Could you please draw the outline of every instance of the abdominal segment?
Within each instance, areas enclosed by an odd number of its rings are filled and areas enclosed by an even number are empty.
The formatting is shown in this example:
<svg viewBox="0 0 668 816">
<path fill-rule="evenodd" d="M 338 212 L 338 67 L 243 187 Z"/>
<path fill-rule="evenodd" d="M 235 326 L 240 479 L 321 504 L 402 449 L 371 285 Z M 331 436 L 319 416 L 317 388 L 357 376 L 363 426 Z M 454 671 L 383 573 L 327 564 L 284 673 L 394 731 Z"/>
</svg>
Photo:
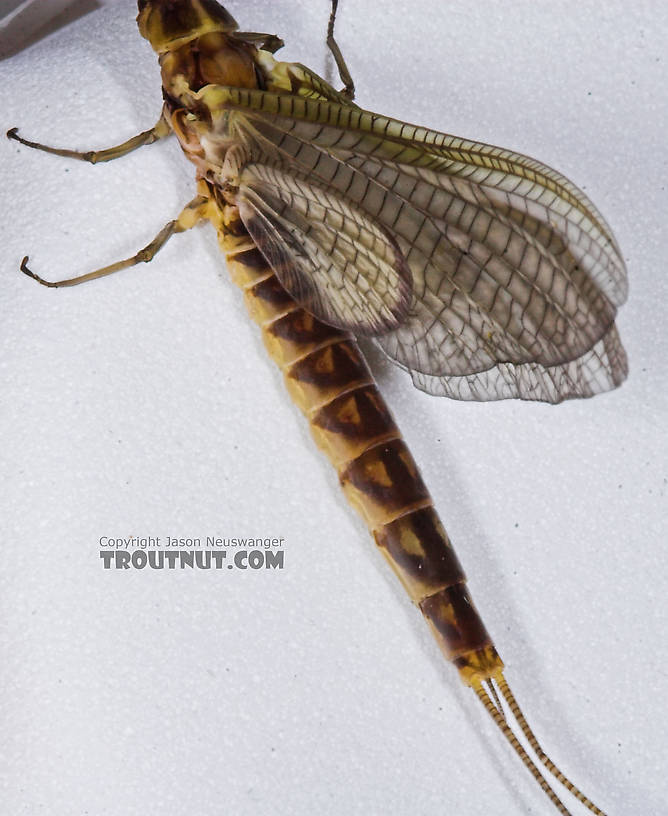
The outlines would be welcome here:
<svg viewBox="0 0 668 816">
<path fill-rule="evenodd" d="M 297 304 L 285 290 L 231 208 L 214 220 L 233 281 L 243 290 L 250 315 L 261 328 L 266 349 L 282 371 L 291 397 L 308 420 L 316 443 L 334 465 L 346 497 L 366 523 L 376 543 L 415 604 L 419 606 L 445 656 L 456 664 L 465 683 L 472 684 L 497 676 L 503 665 L 466 588 L 466 578 L 418 469 L 352 335 L 326 325 Z"/>
</svg>

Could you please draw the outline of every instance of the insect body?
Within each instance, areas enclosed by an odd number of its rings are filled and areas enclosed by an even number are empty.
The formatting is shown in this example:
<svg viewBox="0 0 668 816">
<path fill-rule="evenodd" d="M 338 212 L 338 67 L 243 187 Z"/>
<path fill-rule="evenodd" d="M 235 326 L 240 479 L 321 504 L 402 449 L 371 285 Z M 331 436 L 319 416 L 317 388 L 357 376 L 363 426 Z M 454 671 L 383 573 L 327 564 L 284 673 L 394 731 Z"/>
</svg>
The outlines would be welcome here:
<svg viewBox="0 0 668 816">
<path fill-rule="evenodd" d="M 137 256 L 80 277 L 49 284 L 30 271 L 25 258 L 21 269 L 47 286 L 73 285 L 152 258 L 169 237 L 207 219 L 215 226 L 233 278 L 244 290 L 251 315 L 260 324 L 267 348 L 284 373 L 290 394 L 309 420 L 315 440 L 335 466 L 346 495 L 365 520 L 384 555 L 427 620 L 440 646 L 559 811 L 569 813 L 517 737 L 521 733 L 540 763 L 592 813 L 602 813 L 547 757 L 526 721 L 505 678 L 503 664 L 467 590 L 464 575 L 417 468 L 358 349 L 353 335 L 371 336 L 427 392 L 465 399 L 525 398 L 557 402 L 614 388 L 626 376 L 626 359 L 614 325 L 616 308 L 626 297 L 625 269 L 611 231 L 592 203 L 568 180 L 548 167 L 519 154 L 412 126 L 360 109 L 352 102 L 353 86 L 330 27 L 328 38 L 346 88 L 341 93 L 303 66 L 276 61 L 272 54 L 282 43 L 272 35 L 239 33 L 230 13 L 211 0 L 139 0 L 139 29 L 159 54 L 165 103 L 158 125 L 117 148 L 86 155 L 48 148 L 50 152 L 105 162 L 174 132 L 197 170 L 197 197 Z"/>
</svg>

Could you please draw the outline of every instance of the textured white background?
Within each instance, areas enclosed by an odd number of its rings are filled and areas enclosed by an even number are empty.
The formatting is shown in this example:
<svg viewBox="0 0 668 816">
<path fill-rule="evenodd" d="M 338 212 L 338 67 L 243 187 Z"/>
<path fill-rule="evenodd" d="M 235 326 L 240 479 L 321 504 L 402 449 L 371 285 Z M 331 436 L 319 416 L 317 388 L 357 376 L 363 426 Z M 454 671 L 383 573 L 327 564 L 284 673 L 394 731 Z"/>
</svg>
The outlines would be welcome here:
<svg viewBox="0 0 668 816">
<path fill-rule="evenodd" d="M 231 283 L 209 227 L 176 237 L 152 264 L 68 291 L 42 289 L 17 272 L 26 251 L 36 271 L 51 279 L 77 274 L 127 256 L 146 243 L 193 195 L 192 170 L 173 141 L 145 148 L 118 162 L 96 167 L 39 154 L 2 139 L 1 299 L 2 303 L 1 670 L 3 814 L 191 816 L 279 814 L 550 814 L 552 809 L 448 665 L 338 489 L 335 475 L 314 447 Z M 616 816 L 666 813 L 667 584 L 665 562 L 668 459 L 667 110 L 668 13 L 664 2 L 435 0 L 386 3 L 342 0 L 339 33 L 363 106 L 418 123 L 527 152 L 558 168 L 586 189 L 614 228 L 628 263 L 632 293 L 618 320 L 631 363 L 630 380 L 615 393 L 555 407 L 521 403 L 457 404 L 415 392 L 406 375 L 373 355 L 380 384 L 399 420 L 470 577 L 472 592 L 508 666 L 509 679 L 548 751 L 605 810 Z M 0 64 L 3 128 L 18 125 L 26 137 L 84 149 L 116 143 L 154 123 L 161 104 L 155 55 L 135 31 L 133 2 L 105 3 Z M 98 559 L 98 538 L 129 535 L 284 535 L 287 550 L 285 572 L 106 572 Z M 230 0 L 228 7 L 245 29 L 275 31 L 288 41 L 282 56 L 324 71 L 327 2 Z"/>
</svg>

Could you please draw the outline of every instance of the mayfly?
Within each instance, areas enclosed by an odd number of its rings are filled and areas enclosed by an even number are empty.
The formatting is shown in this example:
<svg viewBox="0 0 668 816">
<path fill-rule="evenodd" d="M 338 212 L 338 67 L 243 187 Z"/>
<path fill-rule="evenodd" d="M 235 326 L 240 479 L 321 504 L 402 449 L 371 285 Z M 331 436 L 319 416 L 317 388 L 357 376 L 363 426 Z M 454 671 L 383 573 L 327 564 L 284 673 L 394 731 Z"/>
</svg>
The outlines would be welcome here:
<svg viewBox="0 0 668 816">
<path fill-rule="evenodd" d="M 316 442 L 334 464 L 347 497 L 366 522 L 376 542 L 430 626 L 438 643 L 558 811 L 570 813 L 547 780 L 558 781 L 591 813 L 603 814 L 548 758 L 526 720 L 505 677 L 504 666 L 466 588 L 465 576 L 414 462 L 356 344 L 355 336 L 371 337 L 387 356 L 409 372 L 415 385 L 427 393 L 468 400 L 516 398 L 554 402 L 592 395 L 617 387 L 627 374 L 626 358 L 615 327 L 616 309 L 626 298 L 626 271 L 611 230 L 589 199 L 561 174 L 521 154 L 410 125 L 364 110 L 354 103 L 354 83 L 333 33 L 337 2 L 333 0 L 327 39 L 344 87 L 340 92 L 303 65 L 277 61 L 274 55 L 283 43 L 276 35 L 241 32 L 232 16 L 214 0 L 139 0 L 138 28 L 160 57 L 164 104 L 158 124 L 115 148 L 84 153 L 48 147 L 22 138 L 14 127 L 7 135 L 27 146 L 94 163 L 114 159 L 174 133 L 197 170 L 197 196 L 134 257 L 74 278 L 50 283 L 30 270 L 26 256 L 20 268 L 44 286 L 73 286 L 152 259 L 171 236 L 208 219 L 215 227 L 233 279 L 244 290 L 250 314 L 260 326 L 269 353 L 283 371 L 290 394 L 308 420 Z"/>
</svg>

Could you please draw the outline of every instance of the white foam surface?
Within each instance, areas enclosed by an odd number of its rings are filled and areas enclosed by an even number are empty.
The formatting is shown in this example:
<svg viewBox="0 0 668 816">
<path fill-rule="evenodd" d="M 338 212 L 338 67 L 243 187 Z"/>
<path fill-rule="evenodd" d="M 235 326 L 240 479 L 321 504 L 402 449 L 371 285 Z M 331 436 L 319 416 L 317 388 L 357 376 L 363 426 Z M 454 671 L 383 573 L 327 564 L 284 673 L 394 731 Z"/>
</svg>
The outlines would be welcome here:
<svg viewBox="0 0 668 816">
<path fill-rule="evenodd" d="M 95 167 L 41 154 L 3 139 L 0 143 L 3 209 L 0 254 L 2 329 L 1 599 L 2 813 L 59 816 L 197 816 L 277 814 L 454 814 L 458 816 L 553 813 L 548 803 L 455 675 L 337 487 L 336 475 L 315 449 L 227 275 L 210 227 L 175 237 L 151 264 L 73 289 L 45 290 L 17 272 L 26 252 L 36 272 L 55 280 L 132 255 L 194 195 L 193 171 L 173 141 L 144 148 L 119 161 Z M 474 597 L 507 664 L 507 675 L 547 751 L 609 814 L 646 816 L 668 812 L 666 773 L 668 416 L 667 50 L 668 10 L 663 2 L 607 0 L 397 2 L 341 1 L 338 35 L 364 107 L 456 134 L 514 148 L 558 168 L 585 189 L 613 227 L 628 264 L 632 292 L 617 321 L 630 358 L 631 378 L 615 393 L 555 407 L 522 403 L 461 404 L 429 397 L 412 389 L 409 377 L 374 355 L 375 370 L 466 568 Z M 1 64 L 0 106 L 5 129 L 17 125 L 25 137 L 79 149 L 112 145 L 154 124 L 161 105 L 158 65 L 148 45 L 136 34 L 134 2 L 108 2 Z M 105 571 L 98 557 L 100 536 L 285 536 L 285 571 Z M 281 56 L 324 72 L 327 2 L 229 2 L 242 29 L 276 32 L 288 42 Z"/>
</svg>

